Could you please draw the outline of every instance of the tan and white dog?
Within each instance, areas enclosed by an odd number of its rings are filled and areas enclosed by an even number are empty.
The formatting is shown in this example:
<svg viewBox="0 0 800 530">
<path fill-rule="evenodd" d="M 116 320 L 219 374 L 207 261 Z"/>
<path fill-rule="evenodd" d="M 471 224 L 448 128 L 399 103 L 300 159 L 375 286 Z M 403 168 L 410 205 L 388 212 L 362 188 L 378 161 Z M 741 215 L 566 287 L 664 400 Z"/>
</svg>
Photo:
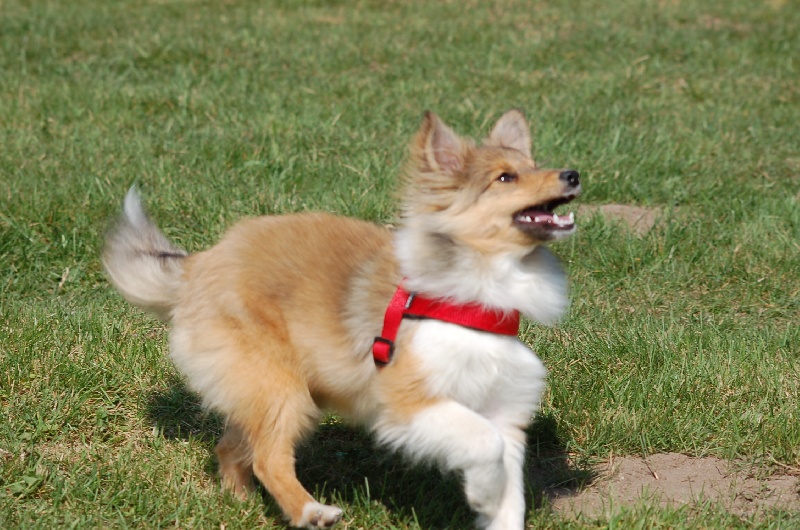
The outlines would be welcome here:
<svg viewBox="0 0 800 530">
<path fill-rule="evenodd" d="M 148 218 L 134 189 L 127 194 L 121 221 L 108 233 L 103 260 L 109 278 L 126 299 L 172 323 L 171 358 L 208 406 L 226 417 L 226 430 L 215 449 L 224 486 L 243 496 L 253 488 L 253 473 L 272 495 L 294 527 L 328 528 L 341 519 L 341 509 L 316 502 L 296 479 L 294 447 L 315 428 L 323 410 L 334 410 L 349 420 L 367 425 L 382 444 L 462 474 L 466 497 L 482 528 L 508 530 L 523 529 L 525 516 L 523 472 L 527 427 L 538 407 L 546 384 L 546 369 L 534 353 L 515 336 L 497 334 L 431 318 L 404 318 L 399 326 L 390 363 L 378 370 L 371 349 L 398 285 L 433 300 L 484 306 L 502 316 L 518 314 L 551 325 L 567 310 L 566 279 L 557 259 L 541 244 L 566 237 L 575 231 L 573 214 L 559 217 L 552 210 L 581 193 L 577 171 L 539 169 L 532 160 L 529 127 L 522 113 L 512 110 L 502 116 L 482 144 L 460 137 L 433 114 L 428 112 L 410 147 L 399 228 L 395 232 L 367 222 L 320 213 L 260 217 L 240 222 L 211 249 L 190 255 L 171 244 Z"/>
</svg>

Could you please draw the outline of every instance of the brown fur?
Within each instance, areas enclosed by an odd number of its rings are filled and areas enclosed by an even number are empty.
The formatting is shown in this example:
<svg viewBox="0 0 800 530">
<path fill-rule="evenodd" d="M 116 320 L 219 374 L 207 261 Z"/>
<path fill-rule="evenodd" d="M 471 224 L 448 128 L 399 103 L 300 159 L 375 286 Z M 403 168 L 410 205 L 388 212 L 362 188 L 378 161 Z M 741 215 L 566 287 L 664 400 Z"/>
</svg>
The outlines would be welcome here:
<svg viewBox="0 0 800 530">
<path fill-rule="evenodd" d="M 312 499 L 294 476 L 294 446 L 315 427 L 322 409 L 334 409 L 349 417 L 360 417 L 358 400 L 369 393 L 375 375 L 366 339 L 358 350 L 353 348 L 353 332 L 346 327 L 348 311 L 369 319 L 359 324 L 371 330 L 381 327 L 382 312 L 399 278 L 391 256 L 391 235 L 387 230 L 368 223 L 321 214 L 308 214 L 289 217 L 263 217 L 239 223 L 215 248 L 188 257 L 184 277 L 185 287 L 172 317 L 175 327 L 190 328 L 193 343 L 179 347 L 190 350 L 203 349 L 213 343 L 229 360 L 226 373 L 220 375 L 226 398 L 217 405 L 228 416 L 229 426 L 216 449 L 224 484 L 241 495 L 249 490 L 251 469 L 296 525 L 304 505 Z M 352 291 L 353 277 L 364 268 L 385 281 L 371 282 L 367 293 Z M 403 363 L 398 363 L 386 371 L 403 372 Z"/>
</svg>

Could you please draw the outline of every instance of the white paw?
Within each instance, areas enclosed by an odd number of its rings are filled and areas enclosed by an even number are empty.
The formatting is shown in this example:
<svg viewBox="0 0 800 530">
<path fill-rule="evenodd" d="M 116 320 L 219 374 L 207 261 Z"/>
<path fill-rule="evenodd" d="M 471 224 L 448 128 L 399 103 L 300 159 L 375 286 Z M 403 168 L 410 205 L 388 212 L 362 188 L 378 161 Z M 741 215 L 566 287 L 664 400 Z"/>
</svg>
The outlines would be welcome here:
<svg viewBox="0 0 800 530">
<path fill-rule="evenodd" d="M 341 519 L 343 512 L 341 509 L 335 506 L 330 506 L 315 502 L 309 502 L 304 506 L 302 519 L 297 526 L 313 529 L 322 528 L 331 528 Z"/>
<path fill-rule="evenodd" d="M 492 518 L 482 515 L 480 516 L 476 522 L 476 527 L 486 530 L 522 530 L 524 527 L 524 509 L 519 513 L 499 513 L 496 517 Z"/>
</svg>

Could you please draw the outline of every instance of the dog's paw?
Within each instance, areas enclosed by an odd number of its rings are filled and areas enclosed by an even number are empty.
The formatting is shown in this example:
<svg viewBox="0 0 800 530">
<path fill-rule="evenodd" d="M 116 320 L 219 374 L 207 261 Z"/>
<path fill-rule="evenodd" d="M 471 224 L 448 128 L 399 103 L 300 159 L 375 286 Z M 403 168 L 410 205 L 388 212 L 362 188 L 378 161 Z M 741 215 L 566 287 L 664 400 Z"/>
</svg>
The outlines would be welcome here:
<svg viewBox="0 0 800 530">
<path fill-rule="evenodd" d="M 496 517 L 492 518 L 485 515 L 480 515 L 476 521 L 476 527 L 483 530 L 521 530 L 525 528 L 524 519 L 524 513 L 499 513 Z"/>
<path fill-rule="evenodd" d="M 341 509 L 335 506 L 326 505 L 316 502 L 309 502 L 304 506 L 302 518 L 299 522 L 297 526 L 311 529 L 328 528 L 332 527 L 341 520 L 343 513 Z"/>
</svg>

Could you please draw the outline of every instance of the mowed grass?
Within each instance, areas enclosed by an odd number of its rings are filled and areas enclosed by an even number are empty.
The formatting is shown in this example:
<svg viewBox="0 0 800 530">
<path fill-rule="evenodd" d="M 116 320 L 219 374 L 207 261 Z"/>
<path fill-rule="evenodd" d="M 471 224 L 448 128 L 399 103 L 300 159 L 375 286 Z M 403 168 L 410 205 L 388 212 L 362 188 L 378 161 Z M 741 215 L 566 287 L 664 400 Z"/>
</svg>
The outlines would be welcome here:
<svg viewBox="0 0 800 530">
<path fill-rule="evenodd" d="M 170 237 L 189 250 L 205 249 L 242 216 L 322 209 L 387 224 L 396 218 L 395 192 L 406 144 L 426 108 L 435 111 L 460 132 L 480 137 L 504 109 L 522 107 L 531 119 L 539 164 L 582 171 L 586 204 L 621 203 L 660 208 L 663 221 L 641 239 L 599 218 L 581 218 L 578 235 L 554 248 L 570 270 L 573 304 L 567 319 L 554 330 L 527 323 L 522 336 L 540 353 L 551 372 L 547 401 L 530 432 L 530 468 L 547 459 L 563 463 L 561 473 L 548 479 L 580 490 L 592 462 L 610 455 L 672 451 L 760 462 L 766 471 L 800 468 L 800 9 L 786 0 L 493 2 L 129 1 L 26 2 L 7 0 L 0 7 L 0 513 L 2 528 L 105 527 L 280 528 L 280 513 L 267 496 L 242 503 L 219 492 L 212 450 L 221 420 L 203 412 L 166 357 L 166 326 L 129 306 L 109 288 L 97 259 L 104 230 L 130 184 L 139 183 L 152 213 Z M 344 506 L 346 528 L 468 528 L 472 519 L 454 477 L 443 477 L 374 448 L 368 436 L 330 417 L 298 457 L 300 477 L 316 495 Z M 740 518 L 713 504 L 669 510 L 644 500 L 608 518 L 568 520 L 531 501 L 530 527 L 789 527 L 800 524 L 800 507 Z M 540 478 L 531 478 L 531 500 L 540 499 Z"/>
</svg>

